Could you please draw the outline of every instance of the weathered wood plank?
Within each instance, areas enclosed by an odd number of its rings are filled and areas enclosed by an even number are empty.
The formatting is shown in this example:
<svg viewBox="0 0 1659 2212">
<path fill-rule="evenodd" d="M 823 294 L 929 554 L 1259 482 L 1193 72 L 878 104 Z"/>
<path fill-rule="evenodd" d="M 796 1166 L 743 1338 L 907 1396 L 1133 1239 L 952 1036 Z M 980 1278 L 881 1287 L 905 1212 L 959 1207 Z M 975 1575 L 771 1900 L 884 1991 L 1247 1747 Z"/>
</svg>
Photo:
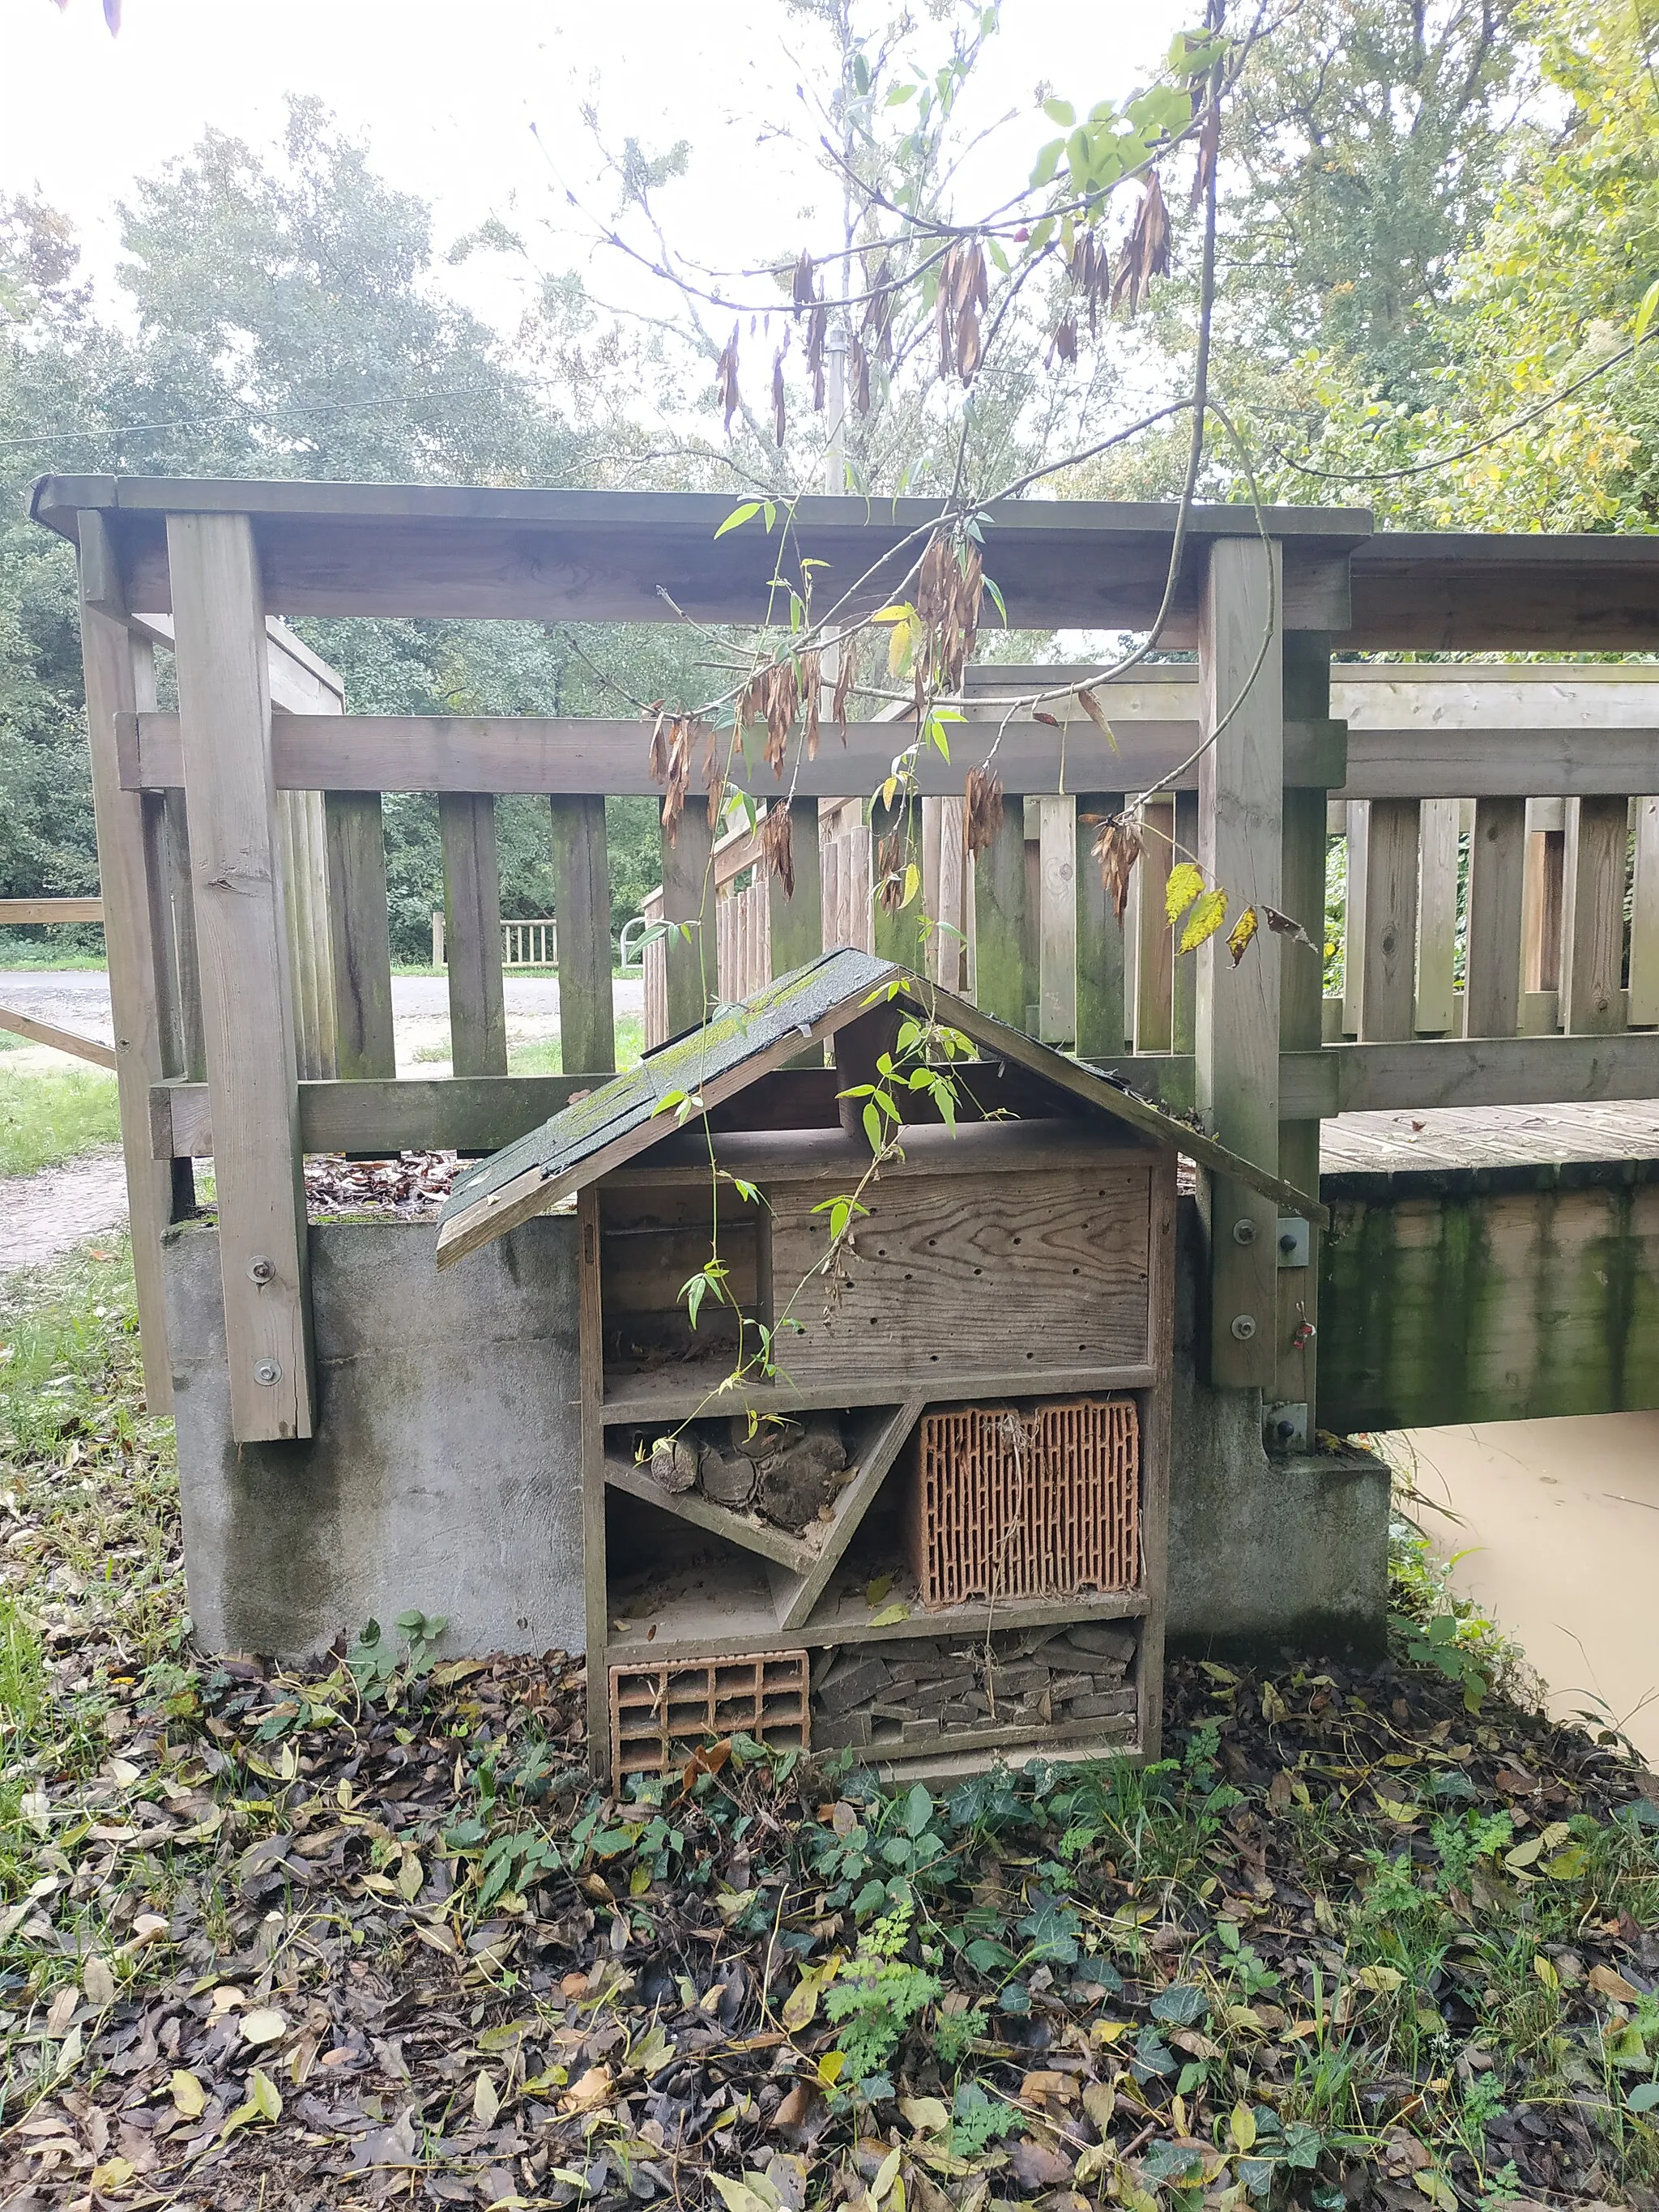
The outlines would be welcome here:
<svg viewBox="0 0 1659 2212">
<path fill-rule="evenodd" d="M 922 972 L 924 909 L 920 888 L 921 860 L 921 802 L 914 798 L 897 798 L 890 806 L 873 800 L 870 811 L 872 869 L 872 946 L 876 957 L 890 959 L 918 973 Z M 915 894 L 904 903 L 904 891 L 912 866 L 917 871 Z"/>
<path fill-rule="evenodd" d="M 309 1436 L 313 1429 L 313 1383 L 295 1044 L 270 749 L 270 715 L 259 561 L 248 522 L 234 514 L 174 514 L 167 526 L 177 665 L 209 1083 L 216 1136 L 215 1159 L 233 1428 L 238 1442 Z"/>
<path fill-rule="evenodd" d="M 111 1070 L 118 1070 L 118 1063 L 115 1048 L 95 1040 L 10 1008 L 0 1007 L 0 1029 Z"/>
<path fill-rule="evenodd" d="M 191 1081 L 205 1084 L 207 1077 L 206 1051 L 202 1024 L 200 969 L 195 917 L 187 811 L 183 788 L 173 788 L 161 794 L 166 817 L 169 896 L 173 915 L 183 1074 Z"/>
<path fill-rule="evenodd" d="M 1346 852 L 1344 927 L 1344 984 L 1341 1005 L 1341 1030 L 1348 1037 L 1357 1037 L 1360 1030 L 1364 970 L 1365 919 L 1365 888 L 1369 863 L 1370 803 L 1348 801 L 1345 806 Z"/>
<path fill-rule="evenodd" d="M 278 793 L 277 799 L 279 846 L 283 859 L 290 973 L 294 992 L 296 1063 L 301 1079 L 326 1079 L 337 1073 L 333 986 L 329 955 L 326 839 L 321 791 Z"/>
<path fill-rule="evenodd" d="M 1647 1032 L 1585 1036 L 1548 1036 L 1327 1046 L 1319 1053 L 1285 1054 L 1279 1065 L 1285 1112 L 1304 1117 L 1419 1108 L 1474 1108 L 1659 1097 L 1659 1033 Z"/>
<path fill-rule="evenodd" d="M 331 791 L 324 795 L 331 969 L 335 1019 L 337 1074 L 345 1081 L 390 1078 L 396 1074 L 386 870 L 381 794 Z"/>
<path fill-rule="evenodd" d="M 590 1767 L 597 1780 L 605 1780 L 609 1751 L 609 1696 L 605 1660 L 609 1617 L 603 1354 L 603 1309 L 599 1198 L 597 1188 L 590 1186 L 577 1195 L 579 1383 L 581 1411 L 583 1580 L 586 1670 L 586 1699 Z"/>
<path fill-rule="evenodd" d="M 321 716 L 309 712 L 280 716 L 275 739 L 278 787 L 572 794 L 603 786 L 614 795 L 656 795 L 647 769 L 648 733 L 641 723 L 595 718 Z M 1341 725 L 1293 717 L 1285 721 L 1285 783 L 1334 790 L 1350 799 L 1620 794 L 1649 781 L 1659 729 L 1659 698 L 1627 726 L 1554 728 L 1523 722 L 1467 730 L 1457 726 L 1455 705 L 1431 720 L 1430 701 L 1400 726 L 1352 729 L 1344 759 L 1334 753 L 1329 732 Z M 1157 711 L 1144 720 L 1109 701 L 1118 751 L 1089 725 L 1073 721 L 1066 735 L 1028 720 L 1008 724 L 996 760 L 1010 793 L 1051 792 L 1115 782 L 1136 788 L 1169 788 L 1197 744 L 1196 690 L 1131 697 Z M 815 762 L 802 762 L 793 786 L 797 798 L 841 798 L 878 787 L 889 769 L 894 741 L 890 723 L 849 724 L 847 748 L 825 746 Z M 125 787 L 159 787 L 179 781 L 176 718 L 149 712 L 122 724 L 121 771 Z M 916 763 L 920 793 L 938 798 L 960 792 L 962 771 L 932 750 Z M 739 760 L 734 781 L 768 797 L 770 770 L 747 775 Z M 1173 782 L 1195 789 L 1198 769 L 1188 765 Z"/>
<path fill-rule="evenodd" d="M 989 846 L 974 855 L 975 1004 L 995 1018 L 1023 1030 L 1036 994 L 1036 979 L 1029 953 L 1026 904 L 1026 868 L 1023 803 L 1018 797 L 1006 796 L 1001 817 Z"/>
<path fill-rule="evenodd" d="M 1074 796 L 1042 797 L 1038 802 L 1041 894 L 1039 911 L 1038 973 L 1041 1035 L 1046 1042 L 1071 1045 L 1075 1039 L 1077 1019 L 1077 946 L 1078 900 L 1076 802 Z"/>
<path fill-rule="evenodd" d="M 1419 806 L 1414 800 L 1379 800 L 1370 804 L 1366 832 L 1365 883 L 1359 1037 L 1364 1042 L 1409 1038 L 1413 1027 Z"/>
<path fill-rule="evenodd" d="M 104 906 L 101 898 L 0 898 L 0 927 L 61 923 L 101 923 L 104 919 Z"/>
<path fill-rule="evenodd" d="M 608 1486 L 739 1546 L 801 1577 L 810 1571 L 817 1557 L 811 1545 L 756 1517 L 752 1518 L 708 1500 L 695 1490 L 675 1493 L 665 1491 L 647 1469 L 611 1453 L 605 1460 L 605 1480 Z"/>
<path fill-rule="evenodd" d="M 439 806 L 445 885 L 445 942 L 453 1072 L 458 1075 L 506 1074 L 507 1066 L 495 802 L 489 793 L 441 794 Z"/>
<path fill-rule="evenodd" d="M 695 798 L 686 805 L 677 823 L 672 841 L 665 830 L 661 840 L 663 917 L 669 932 L 663 941 L 666 981 L 666 1036 L 673 1037 L 700 1024 L 719 997 L 716 891 L 713 859 L 714 837 L 704 805 Z"/>
<path fill-rule="evenodd" d="M 1644 796 L 1634 799 L 1634 861 L 1630 941 L 1628 1019 L 1632 1025 L 1659 1025 L 1659 796 Z"/>
<path fill-rule="evenodd" d="M 1460 802 L 1455 799 L 1423 799 L 1419 808 L 1417 971 L 1413 1023 L 1417 1035 L 1441 1036 L 1453 1030 L 1455 1020 L 1455 969 L 1458 902 Z"/>
<path fill-rule="evenodd" d="M 1080 793 L 1076 802 L 1077 957 L 1076 961 L 1077 1028 L 1075 1048 L 1079 1057 L 1093 1061 L 1121 1056 L 1126 1037 L 1124 998 L 1125 935 L 1110 907 L 1092 847 L 1104 821 L 1121 811 L 1125 796 L 1121 791 Z"/>
<path fill-rule="evenodd" d="M 604 796 L 587 794 L 550 799 L 556 913 L 558 925 L 559 1012 L 562 1060 L 574 1068 L 592 1070 L 615 1069 L 610 872 Z"/>
<path fill-rule="evenodd" d="M 1219 540 L 1210 549 L 1200 610 L 1200 727 L 1213 738 L 1200 760 L 1200 859 L 1209 882 L 1226 890 L 1235 915 L 1250 904 L 1282 902 L 1283 669 L 1278 547 Z M 1279 939 L 1264 929 L 1246 960 L 1235 968 L 1220 932 L 1198 948 L 1195 1076 L 1198 1108 L 1210 1130 L 1228 1149 L 1273 1174 L 1279 1167 Z M 1210 1375 L 1218 1386 L 1271 1388 L 1275 1373 L 1276 1210 L 1273 1201 L 1227 1177 L 1218 1176 L 1212 1189 Z"/>
<path fill-rule="evenodd" d="M 922 1413 L 927 1401 L 917 1395 L 907 1399 L 866 1430 L 854 1476 L 835 1502 L 834 1518 L 824 1534 L 816 1560 L 797 1577 L 772 1577 L 781 1629 L 797 1630 L 809 1620 L 872 1502 Z"/>
<path fill-rule="evenodd" d="M 125 624 L 117 555 L 102 517 L 90 512 L 81 520 L 80 602 L 90 760 L 100 888 L 105 915 L 121 1125 L 147 1403 L 158 1414 L 171 1411 L 172 1393 L 160 1243 L 172 1211 L 172 1172 L 149 1158 L 148 1099 L 150 1086 L 163 1075 L 156 950 L 151 927 L 143 811 L 139 798 L 120 787 L 115 718 L 138 709 L 133 645 Z"/>
<path fill-rule="evenodd" d="M 1328 799 L 1318 788 L 1295 787 L 1284 793 L 1281 884 L 1283 910 L 1300 923 L 1317 951 L 1291 941 L 1281 948 L 1279 1039 L 1281 1052 L 1318 1052 L 1323 1042 L 1322 994 Z M 1306 1404 L 1312 1417 L 1317 1400 L 1317 1337 L 1303 1330 L 1304 1322 L 1317 1330 L 1318 1229 L 1310 1231 L 1311 1264 L 1304 1268 L 1278 1268 L 1273 1397 L 1279 1401 Z M 1328 639 L 1316 633 L 1287 634 L 1283 651 L 1285 708 L 1304 715 L 1328 711 L 1332 684 Z M 1320 1187 L 1320 1127 L 1315 1118 L 1281 1118 L 1279 1133 L 1279 1170 L 1291 1181 L 1312 1192 Z"/>
<path fill-rule="evenodd" d="M 1526 843 L 1524 799 L 1510 797 L 1476 800 L 1470 860 L 1466 995 L 1466 1033 L 1471 1037 L 1513 1037 L 1517 1031 L 1519 1012 L 1522 931 Z"/>
<path fill-rule="evenodd" d="M 1623 1030 L 1626 1023 L 1623 979 L 1628 798 L 1600 797 L 1569 802 L 1564 857 L 1564 897 L 1560 978 L 1562 1028 L 1571 1034 L 1604 1034 Z"/>
<path fill-rule="evenodd" d="M 773 799 L 771 805 L 789 805 L 791 860 L 794 878 L 793 895 L 789 896 L 778 873 L 769 871 L 768 881 L 772 974 L 778 977 L 816 960 L 824 948 L 824 892 L 817 800 L 799 799 L 788 802 Z"/>
</svg>

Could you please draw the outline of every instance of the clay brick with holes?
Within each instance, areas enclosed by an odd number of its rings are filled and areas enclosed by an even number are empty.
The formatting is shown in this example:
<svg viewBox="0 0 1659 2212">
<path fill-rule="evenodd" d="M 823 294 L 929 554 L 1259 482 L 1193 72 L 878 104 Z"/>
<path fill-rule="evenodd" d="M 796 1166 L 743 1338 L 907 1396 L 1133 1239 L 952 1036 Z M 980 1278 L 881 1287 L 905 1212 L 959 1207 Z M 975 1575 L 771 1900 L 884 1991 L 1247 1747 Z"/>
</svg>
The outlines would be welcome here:
<svg viewBox="0 0 1659 2212">
<path fill-rule="evenodd" d="M 923 1415 L 911 1451 L 904 1504 L 907 1550 L 925 1607 L 935 1607 L 968 1601 L 1134 1589 L 1139 1586 L 1140 1431 L 1138 1405 L 1132 1396 L 1013 1406 L 938 1407 Z"/>
<path fill-rule="evenodd" d="M 744 1733 L 775 1750 L 806 1749 L 809 1741 L 808 1662 L 804 1650 L 645 1666 L 614 1666 L 609 1669 L 612 1775 L 670 1772 L 710 1741 Z"/>
</svg>

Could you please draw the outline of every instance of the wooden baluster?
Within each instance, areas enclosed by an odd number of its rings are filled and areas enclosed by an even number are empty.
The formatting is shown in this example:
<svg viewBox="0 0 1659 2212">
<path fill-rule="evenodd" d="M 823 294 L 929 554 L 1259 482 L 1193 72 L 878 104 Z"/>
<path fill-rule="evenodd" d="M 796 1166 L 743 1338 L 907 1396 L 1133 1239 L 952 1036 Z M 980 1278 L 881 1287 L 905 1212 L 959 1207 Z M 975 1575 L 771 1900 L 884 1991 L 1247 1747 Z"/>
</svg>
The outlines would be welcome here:
<svg viewBox="0 0 1659 2212">
<path fill-rule="evenodd" d="M 1605 1034 L 1623 1031 L 1626 1020 L 1622 979 L 1629 801 L 1624 797 L 1598 795 L 1568 801 L 1565 836 L 1560 978 L 1562 1030 L 1570 1034 Z"/>
<path fill-rule="evenodd" d="M 602 794 L 550 799 L 556 908 L 558 934 L 558 986 L 562 1065 L 568 1073 L 609 1073 L 615 1069 L 610 877 L 605 803 Z"/>
<path fill-rule="evenodd" d="M 1630 940 L 1628 1020 L 1632 1026 L 1659 1027 L 1659 796 L 1644 796 L 1632 800 L 1635 844 Z"/>
<path fill-rule="evenodd" d="M 670 928 L 665 940 L 666 1035 L 672 1037 L 703 1023 L 718 992 L 718 953 L 716 903 L 712 862 L 714 836 L 703 803 L 691 797 L 678 818 L 672 842 L 665 831 L 661 844 L 663 915 Z"/>
<path fill-rule="evenodd" d="M 88 510 L 78 517 L 79 591 L 92 787 L 115 1042 L 118 1102 L 147 1403 L 159 1415 L 172 1410 L 172 1390 L 161 1263 L 161 1237 L 172 1212 L 173 1184 L 170 1165 L 151 1158 L 149 1090 L 164 1074 L 157 948 L 152 930 L 143 803 L 138 793 L 122 790 L 114 717 L 138 711 L 138 677 L 116 550 L 102 514 Z"/>
<path fill-rule="evenodd" d="M 1455 965 L 1458 901 L 1460 800 L 1431 798 L 1419 802 L 1417 966 L 1413 1024 L 1417 1035 L 1447 1036 L 1455 1029 Z"/>
<path fill-rule="evenodd" d="M 1039 800 L 1040 897 L 1038 968 L 1041 1037 L 1046 1042 L 1069 1045 L 1074 1042 L 1077 1024 L 1077 954 L 1078 902 L 1076 799 L 1069 796 L 1045 796 Z"/>
<path fill-rule="evenodd" d="M 1344 986 L 1342 996 L 1341 1029 L 1345 1037 L 1357 1037 L 1361 1030 L 1366 934 L 1365 897 L 1369 859 L 1370 802 L 1352 800 L 1346 805 L 1346 839 L 1344 929 Z"/>
<path fill-rule="evenodd" d="M 1280 945 L 1279 1042 L 1281 1052 L 1315 1051 L 1322 1048 L 1324 946 L 1328 804 L 1326 788 L 1295 786 L 1284 790 L 1280 902 L 1283 911 L 1301 925 L 1315 949 L 1286 939 Z M 1319 1231 L 1310 1223 L 1308 1266 L 1277 1269 L 1277 1328 L 1274 1397 L 1279 1402 L 1305 1405 L 1310 1425 L 1316 1419 L 1317 1392 L 1317 1338 L 1304 1333 L 1304 1323 L 1317 1328 L 1320 1265 Z M 1330 722 L 1330 640 L 1325 632 L 1287 632 L 1283 643 L 1284 710 L 1287 720 Z M 1320 1121 L 1297 1118 L 1279 1123 L 1279 1173 L 1315 1199 L 1320 1192 Z"/>
<path fill-rule="evenodd" d="M 1161 794 L 1147 800 L 1140 810 L 1142 848 L 1135 869 L 1135 977 L 1133 1017 L 1134 1051 L 1138 1054 L 1168 1054 L 1173 1048 L 1173 971 L 1175 937 L 1167 913 L 1167 883 L 1174 863 L 1175 803 L 1172 794 Z"/>
<path fill-rule="evenodd" d="M 337 1076 L 345 1080 L 389 1079 L 396 1075 L 389 916 L 382 798 L 380 793 L 330 792 L 323 794 L 330 954 Z"/>
<path fill-rule="evenodd" d="M 873 900 L 871 914 L 872 946 L 876 957 L 890 960 L 919 973 L 923 960 L 923 909 L 920 884 L 921 857 L 920 807 L 915 799 L 897 798 L 890 807 L 877 800 L 871 805 L 869 833 Z M 890 855 L 896 902 L 890 907 L 881 894 L 884 853 Z M 904 904 L 896 903 L 912 866 L 918 872 L 915 896 Z"/>
<path fill-rule="evenodd" d="M 260 566 L 250 521 L 242 514 L 169 514 L 167 525 L 185 778 L 191 832 L 191 860 L 214 1149 L 233 1431 L 238 1443 L 310 1436 L 314 1424 L 307 1263 L 296 1068 L 271 744 L 271 718 Z"/>
<path fill-rule="evenodd" d="M 1018 793 L 1005 797 L 1001 817 L 989 846 L 978 852 L 974 858 L 975 1001 L 984 1012 L 1017 1028 L 1024 1029 L 1027 1009 L 1036 996 L 1036 981 L 1028 952 L 1025 848 L 1023 800 Z"/>
<path fill-rule="evenodd" d="M 1284 607 L 1279 548 L 1235 538 L 1214 540 L 1209 550 L 1200 610 L 1200 726 L 1201 737 L 1218 732 L 1199 759 L 1200 858 L 1209 880 L 1227 889 L 1237 910 L 1249 902 L 1282 904 L 1283 668 L 1278 639 L 1261 659 L 1262 641 Z M 1275 1171 L 1279 1157 L 1279 939 L 1262 929 L 1249 957 L 1235 969 L 1223 930 L 1198 948 L 1194 1103 L 1218 1139 L 1253 1163 Z M 1211 1376 L 1220 1387 L 1273 1386 L 1275 1380 L 1276 1206 L 1246 1188 L 1217 1177 L 1212 1206 Z"/>
<path fill-rule="evenodd" d="M 791 862 L 794 881 L 793 896 L 787 896 L 781 878 L 768 867 L 765 872 L 770 948 L 769 974 L 776 978 L 816 961 L 824 949 L 825 887 L 818 822 L 818 802 L 815 799 L 787 801 L 774 799 L 768 808 L 789 805 Z M 821 1064 L 822 1048 L 812 1056 Z"/>
<path fill-rule="evenodd" d="M 445 882 L 445 943 L 452 1041 L 452 1068 L 455 1076 L 504 1075 L 507 1071 L 495 799 L 489 793 L 443 793 L 439 801 Z"/>
<path fill-rule="evenodd" d="M 1477 799 L 1471 846 L 1466 983 L 1466 1036 L 1486 1038 L 1515 1036 L 1519 1023 L 1523 893 L 1526 852 L 1526 801 L 1516 797 Z"/>
<path fill-rule="evenodd" d="M 1074 1048 L 1079 1058 L 1095 1061 L 1121 1057 L 1125 1043 L 1124 976 L 1125 932 L 1111 909 L 1093 846 L 1105 822 L 1122 811 L 1123 793 L 1083 793 L 1077 799 L 1076 831 L 1077 931 L 1077 1033 Z"/>
<path fill-rule="evenodd" d="M 941 987 L 959 994 L 965 987 L 967 960 L 967 865 L 963 842 L 964 803 L 959 797 L 939 800 L 939 834 L 938 917 L 939 925 L 935 939 L 933 972 Z"/>
<path fill-rule="evenodd" d="M 1407 799 L 1379 799 L 1370 803 L 1365 836 L 1364 911 L 1359 1036 L 1364 1042 L 1408 1040 L 1413 1030 L 1419 801 Z"/>
<path fill-rule="evenodd" d="M 166 817 L 165 845 L 177 975 L 182 1074 L 191 1083 L 206 1082 L 206 1058 L 202 1024 L 199 963 L 191 884 L 190 842 L 185 792 L 175 787 L 161 794 Z"/>
</svg>

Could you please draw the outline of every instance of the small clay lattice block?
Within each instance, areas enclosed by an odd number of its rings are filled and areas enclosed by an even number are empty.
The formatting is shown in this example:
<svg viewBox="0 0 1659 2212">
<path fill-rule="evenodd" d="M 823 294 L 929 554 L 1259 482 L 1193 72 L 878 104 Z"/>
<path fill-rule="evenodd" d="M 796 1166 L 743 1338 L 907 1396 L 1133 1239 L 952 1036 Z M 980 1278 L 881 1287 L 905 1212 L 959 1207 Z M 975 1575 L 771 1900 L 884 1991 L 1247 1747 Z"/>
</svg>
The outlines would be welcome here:
<svg viewBox="0 0 1659 2212">
<path fill-rule="evenodd" d="M 1133 1589 L 1139 1585 L 1139 1426 L 1136 1401 L 1122 1398 L 1042 1402 L 1029 1413 L 1011 1407 L 942 1408 L 927 1413 L 919 1425 L 905 1506 L 907 1549 L 924 1605 L 933 1608 L 966 1601 Z"/>
<path fill-rule="evenodd" d="M 617 1666 L 609 1669 L 612 1779 L 633 1773 L 665 1773 L 684 1764 L 695 1750 L 714 1740 L 744 1733 L 776 1750 L 806 1749 L 809 1739 L 807 1656 L 803 1650 L 651 1666 Z"/>
</svg>

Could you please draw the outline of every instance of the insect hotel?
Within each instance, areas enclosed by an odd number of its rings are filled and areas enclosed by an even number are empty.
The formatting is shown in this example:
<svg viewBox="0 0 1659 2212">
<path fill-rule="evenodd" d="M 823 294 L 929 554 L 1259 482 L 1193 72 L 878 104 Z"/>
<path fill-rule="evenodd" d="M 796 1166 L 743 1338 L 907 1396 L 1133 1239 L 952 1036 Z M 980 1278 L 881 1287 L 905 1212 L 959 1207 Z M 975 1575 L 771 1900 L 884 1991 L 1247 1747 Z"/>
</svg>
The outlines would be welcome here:
<svg viewBox="0 0 1659 2212">
<path fill-rule="evenodd" d="M 1099 694 L 1110 724 L 1033 710 L 1068 672 L 967 664 L 949 760 L 923 742 L 905 790 L 888 780 L 915 725 L 852 715 L 775 773 L 758 743 L 729 768 L 759 824 L 692 802 L 673 823 L 637 718 L 370 714 L 289 623 L 312 618 L 730 625 L 747 652 L 776 616 L 779 546 L 717 495 L 74 476 L 35 485 L 33 516 L 75 548 L 122 1131 L 148 1405 L 175 1419 L 190 1608 L 204 1649 L 304 1658 L 411 1608 L 443 1621 L 446 1654 L 588 1650 L 599 1757 L 637 1772 L 715 1728 L 854 1748 L 897 1773 L 1037 1749 L 1152 1748 L 1161 1639 L 1204 1651 L 1380 1644 L 1386 1632 L 1388 1470 L 1332 1434 L 1653 1407 L 1659 1394 L 1659 537 L 1376 532 L 1364 511 L 1014 500 L 975 518 L 1014 630 L 1146 633 L 1185 658 L 1126 669 Z M 450 1073 L 398 1061 L 383 795 L 429 804 L 441 842 Z M 561 1072 L 515 1073 L 495 834 L 502 805 L 545 824 L 554 884 Z M 902 598 L 937 504 L 803 498 L 790 540 L 853 622 Z M 894 1010 L 969 1040 L 954 1135 L 909 1091 L 902 1150 L 880 1164 L 838 1095 L 872 1080 Z M 663 802 L 656 940 L 629 1002 L 615 987 L 607 802 Z M 433 1219 L 307 1201 L 308 1160 L 399 1161 L 484 1160 L 457 1189 L 436 1271 Z M 1228 929 L 1184 954 L 1167 916 L 1170 855 L 1181 850 L 1234 896 Z M 1143 840 L 1121 925 L 1091 853 L 1100 823 L 1129 817 Z M 988 844 L 964 836 L 964 773 L 994 751 L 1005 801 Z M 890 839 L 916 856 L 920 896 L 894 911 L 870 892 Z M 644 1064 L 620 1076 L 614 1007 L 642 1008 Z M 1246 902 L 1309 939 L 1264 926 L 1235 968 L 1227 940 Z M 791 827 L 793 885 L 760 844 L 777 814 Z"/>
<path fill-rule="evenodd" d="M 591 1747 L 617 1778 L 676 1767 L 710 1737 L 743 1731 L 775 1747 L 853 1747 L 893 1778 L 929 1778 L 1027 1755 L 1156 1754 L 1161 1722 L 1177 1152 L 1304 1213 L 1310 1201 L 1138 1097 L 896 964 L 841 949 L 671 1043 L 457 1181 L 436 1251 L 442 1267 L 552 1206 L 574 1200 L 577 1214 L 584 1559 Z M 924 1071 L 903 1122 L 865 1126 L 865 1095 L 907 1086 L 908 1068 Z M 941 1040 L 951 1094 L 948 1117 L 926 1086 Z"/>
</svg>

